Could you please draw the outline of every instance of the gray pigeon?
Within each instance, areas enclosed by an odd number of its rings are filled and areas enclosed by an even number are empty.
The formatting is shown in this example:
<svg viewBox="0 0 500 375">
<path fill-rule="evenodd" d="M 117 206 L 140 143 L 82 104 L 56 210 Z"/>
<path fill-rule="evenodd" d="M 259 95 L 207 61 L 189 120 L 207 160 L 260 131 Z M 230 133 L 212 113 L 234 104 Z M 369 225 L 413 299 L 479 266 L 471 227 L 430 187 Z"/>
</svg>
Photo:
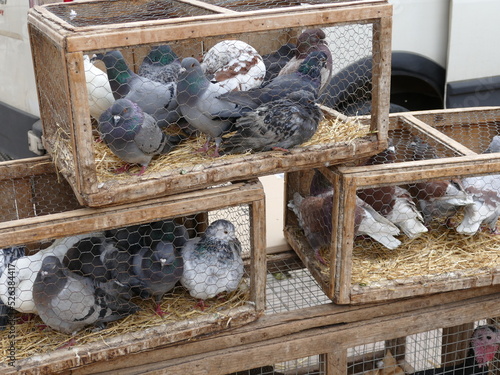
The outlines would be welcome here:
<svg viewBox="0 0 500 375">
<path fill-rule="evenodd" d="M 161 83 L 134 73 L 128 66 L 121 52 L 116 50 L 101 54 L 96 54 L 94 59 L 102 60 L 105 64 L 111 88 L 115 99 L 126 98 L 139 105 L 143 111 L 152 116 L 160 127 L 165 127 L 178 121 L 180 117 L 176 100 L 176 96 L 177 86 L 175 82 L 165 83 Z"/>
<path fill-rule="evenodd" d="M 184 271 L 181 280 L 182 285 L 186 287 L 192 297 L 204 300 L 211 298 L 225 291 L 230 292 L 236 290 L 242 278 L 244 270 L 241 255 L 241 244 L 236 236 L 234 225 L 229 221 L 221 219 L 215 221 L 208 226 L 204 234 L 200 236 L 189 240 L 185 245 L 182 251 L 182 255 L 184 262 Z"/>
<path fill-rule="evenodd" d="M 41 267 L 36 277 L 33 287 L 34 302 L 39 315 L 45 324 L 57 331 L 68 334 L 73 334 L 86 327 L 92 325 L 102 328 L 106 323 L 123 318 L 139 310 L 135 304 L 117 299 L 107 294 L 95 284 L 93 280 L 74 274 L 63 267 L 59 259 L 54 256 L 48 256 L 43 259 Z"/>
<path fill-rule="evenodd" d="M 300 65 L 297 71 L 289 74 L 278 76 L 263 87 L 251 89 L 247 91 L 241 91 L 229 92 L 219 96 L 219 99 L 236 104 L 236 107 L 231 111 L 229 110 L 217 112 L 218 108 L 212 109 L 212 113 L 222 117 L 240 117 L 250 109 L 255 109 L 265 103 L 284 98 L 290 93 L 301 90 L 311 92 L 317 98 L 321 82 L 321 70 L 325 65 L 327 61 L 327 56 L 322 50 L 310 53 Z"/>
<path fill-rule="evenodd" d="M 188 123 L 199 131 L 209 136 L 209 138 L 204 146 L 200 151 L 207 151 L 209 144 L 211 138 L 215 139 L 215 149 L 214 156 L 218 156 L 218 151 L 222 133 L 231 127 L 231 121 L 223 119 L 218 119 L 210 114 L 228 110 L 232 112 L 235 108 L 234 104 L 216 98 L 221 94 L 219 86 L 212 83 L 205 77 L 199 61 L 191 57 L 182 60 L 181 66 L 182 68 L 177 85 L 177 101 L 182 115 Z"/>
<path fill-rule="evenodd" d="M 9 270 L 12 277 L 12 271 L 9 266 L 13 261 L 25 255 L 25 248 L 20 246 L 14 246 L 8 248 L 0 249 L 0 275 L 5 274 L 8 281 L 9 279 Z M 9 322 L 9 315 L 11 311 L 9 304 L 5 304 L 0 298 L 0 330 L 3 330 Z"/>
<path fill-rule="evenodd" d="M 148 78 L 154 81 L 166 84 L 173 82 L 176 82 L 181 68 L 180 61 L 178 57 L 169 45 L 159 45 L 151 48 L 150 52 L 148 54 L 143 60 L 139 69 L 138 73 L 140 76 Z"/>
<path fill-rule="evenodd" d="M 493 137 L 492 140 L 487 149 L 483 152 L 484 154 L 489 153 L 495 153 L 500 152 L 500 136 L 497 135 Z"/>
<path fill-rule="evenodd" d="M 263 104 L 256 109 L 248 112 L 236 120 L 234 127 L 236 134 L 224 139 L 222 149 L 224 153 L 243 153 L 247 151 L 265 151 L 273 149 L 288 149 L 301 144 L 310 139 L 315 133 L 322 116 L 322 112 L 315 102 L 314 94 L 308 91 L 300 90 L 289 94 L 284 98 Z"/>
<path fill-rule="evenodd" d="M 131 164 L 137 164 L 141 165 L 140 176 L 144 173 L 147 167 L 154 156 L 167 153 L 182 140 L 182 137 L 177 135 L 167 135 L 158 127 L 153 117 L 146 113 L 135 103 L 128 99 L 119 99 L 99 117 L 98 128 L 101 138 L 114 154 L 127 163 L 124 167 L 118 169 L 117 172 L 122 172 L 128 170 Z"/>
</svg>

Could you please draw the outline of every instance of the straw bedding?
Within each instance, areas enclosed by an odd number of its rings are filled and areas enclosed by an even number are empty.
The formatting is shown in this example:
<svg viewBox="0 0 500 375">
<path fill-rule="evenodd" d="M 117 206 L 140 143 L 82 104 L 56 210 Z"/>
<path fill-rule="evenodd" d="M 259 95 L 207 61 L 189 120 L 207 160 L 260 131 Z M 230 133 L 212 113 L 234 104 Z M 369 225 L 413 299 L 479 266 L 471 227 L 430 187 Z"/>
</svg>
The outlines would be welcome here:
<svg viewBox="0 0 500 375">
<path fill-rule="evenodd" d="M 403 236 L 397 237 L 403 242 L 396 250 L 390 250 L 370 239 L 357 238 L 354 244 L 352 260 L 352 285 L 371 286 L 391 280 L 407 280 L 424 276 L 452 275 L 471 276 L 483 271 L 495 269 L 500 270 L 500 236 L 481 231 L 472 236 L 461 235 L 453 229 L 449 229 L 438 222 L 434 222 L 428 232 L 413 240 Z M 324 249 L 322 253 L 323 259 L 330 259 L 329 249 Z M 329 273 L 329 267 L 320 264 L 320 266 L 326 277 Z"/>
<path fill-rule="evenodd" d="M 211 316 L 218 314 L 222 317 L 233 309 L 250 303 L 248 288 L 244 278 L 237 291 L 221 295 L 206 301 L 206 306 L 203 311 L 195 307 L 198 301 L 190 296 L 184 288 L 178 286 L 164 297 L 160 307 L 168 314 L 161 317 L 155 313 L 156 305 L 153 300 L 133 300 L 142 308 L 138 312 L 116 322 L 108 323 L 107 327 L 100 331 L 93 331 L 91 327 L 77 333 L 73 338 L 77 345 L 96 343 L 101 342 L 105 339 L 123 335 L 133 338 L 135 333 L 153 327 L 163 325 L 173 325 L 178 322 Z M 73 336 L 60 333 L 48 327 L 44 327 L 41 319 L 36 315 L 25 316 L 17 312 L 11 316 L 15 321 L 15 360 L 21 360 L 34 355 L 48 353 L 58 349 L 70 340 Z M 0 332 L 0 363 L 6 363 L 10 345 L 9 335 L 10 325 L 4 330 Z"/>
<path fill-rule="evenodd" d="M 164 175 L 182 173 L 204 170 L 207 166 L 214 167 L 250 160 L 264 153 L 250 154 L 252 153 L 229 155 L 225 155 L 218 157 L 211 156 L 213 148 L 206 153 L 198 152 L 207 140 L 205 134 L 189 139 L 167 154 L 155 157 L 148 167 L 146 174 L 160 172 Z M 360 138 L 369 134 L 369 126 L 362 124 L 355 119 L 343 120 L 329 116 L 321 121 L 315 134 L 311 139 L 300 146 L 290 150 L 290 152 L 315 151 L 340 144 L 349 144 Z M 122 161 L 114 155 L 103 142 L 94 142 L 94 150 L 98 182 L 127 178 L 131 178 L 129 174 L 117 174 L 112 172 L 123 165 Z M 270 151 L 265 154 L 279 157 L 283 157 L 283 151 Z M 130 174 L 139 173 L 139 167 L 130 168 Z"/>
</svg>

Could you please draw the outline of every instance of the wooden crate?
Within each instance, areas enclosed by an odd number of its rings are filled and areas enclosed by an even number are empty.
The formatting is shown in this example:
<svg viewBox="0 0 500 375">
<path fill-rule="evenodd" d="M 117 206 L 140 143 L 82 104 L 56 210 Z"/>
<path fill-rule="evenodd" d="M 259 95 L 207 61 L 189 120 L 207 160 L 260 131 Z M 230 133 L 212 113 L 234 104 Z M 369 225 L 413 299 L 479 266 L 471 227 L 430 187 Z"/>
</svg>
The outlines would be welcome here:
<svg viewBox="0 0 500 375">
<path fill-rule="evenodd" d="M 355 235 L 355 213 L 356 197 L 361 189 L 394 186 L 408 187 L 412 183 L 455 178 L 460 179 L 473 176 L 500 174 L 500 159 L 497 154 L 476 154 L 486 148 L 500 123 L 500 111 L 496 108 L 484 109 L 437 111 L 428 113 L 391 115 L 389 137 L 395 146 L 396 158 L 395 163 L 372 165 L 346 165 L 319 170 L 334 188 L 331 217 L 333 230 L 324 234 L 331 237 L 324 255 L 327 265 L 322 264 L 317 258 L 299 225 L 295 214 L 287 209 L 285 220 L 285 237 L 306 265 L 325 292 L 335 302 L 341 304 L 374 302 L 454 290 L 500 284 L 499 237 L 480 230 L 472 236 L 457 233 L 456 226 L 462 218 L 463 209 L 450 219 L 456 222 L 450 228 L 446 228 L 447 220 L 442 218 L 431 221 L 428 225 L 428 232 L 413 240 L 402 234 L 395 237 L 403 243 L 394 250 L 387 249 L 370 239 Z M 304 196 L 308 196 L 313 171 L 287 173 L 286 188 L 286 202 L 291 201 L 296 192 Z M 413 160 L 413 155 L 408 153 L 408 144 L 417 137 L 433 147 L 438 157 Z M 440 119 L 429 124 L 421 120 Z M 479 253 L 479 248 L 490 253 Z"/>
<path fill-rule="evenodd" d="M 385 148 L 388 122 L 388 98 L 390 70 L 391 7 L 386 0 L 339 2 L 316 1 L 296 3 L 267 1 L 210 3 L 186 0 L 169 2 L 167 8 L 154 1 L 108 1 L 100 0 L 48 5 L 32 8 L 28 16 L 29 28 L 44 134 L 44 144 L 60 171 L 68 180 L 81 203 L 90 206 L 102 206 L 129 202 L 196 189 L 224 182 L 342 162 L 373 154 Z M 304 28 L 320 27 L 330 32 L 330 48 L 333 52 L 334 72 L 343 71 L 357 60 L 369 61 L 368 76 L 358 78 L 369 83 L 363 97 L 371 104 L 371 120 L 366 135 L 350 141 L 345 139 L 292 149 L 288 152 L 273 151 L 240 156 L 197 159 L 186 165 L 161 167 L 141 176 L 104 176 L 98 171 L 102 164 L 102 154 L 97 156 L 87 95 L 83 56 L 120 48 L 132 69 L 136 69 L 152 45 L 167 43 L 182 57 L 200 55 L 217 42 L 224 39 L 240 39 L 252 45 L 262 54 L 270 53 L 286 42 L 293 41 Z M 336 116 L 335 108 L 324 107 L 325 116 L 333 120 Z M 349 102 L 353 97 L 343 94 L 335 100 Z"/>
<path fill-rule="evenodd" d="M 15 364 L 18 369 L 37 368 L 42 364 L 50 369 L 50 373 L 72 367 L 141 352 L 180 341 L 192 339 L 200 335 L 213 334 L 240 326 L 256 320 L 264 313 L 266 268 L 265 259 L 265 209 L 263 188 L 258 180 L 233 183 L 214 188 L 143 201 L 139 203 L 103 208 L 90 208 L 80 206 L 64 178 L 59 184 L 53 164 L 47 156 L 22 161 L 0 163 L 0 180 L 7 195 L 0 208 L 2 219 L 0 223 L 0 248 L 16 245 L 26 245 L 29 255 L 49 246 L 53 239 L 61 239 L 70 236 L 151 223 L 159 220 L 175 218 L 185 224 L 191 238 L 201 234 L 209 223 L 220 218 L 228 219 L 235 225 L 238 237 L 241 242 L 245 268 L 243 280 L 238 290 L 228 295 L 227 299 L 210 299 L 204 312 L 195 307 L 197 300 L 191 297 L 183 287 L 177 286 L 164 297 L 162 306 L 175 309 L 163 318 L 155 314 L 152 300 L 135 301 L 141 307 L 141 311 L 115 323 L 97 334 L 91 334 L 89 330 L 80 331 L 75 337 L 78 344 L 69 350 L 55 350 L 59 345 L 72 337 L 47 329 L 43 331 L 37 327 L 41 322 L 38 317 L 29 323 L 23 322 L 21 313 L 10 314 L 9 324 L 6 330 L 0 331 L 0 352 L 7 353 L 9 349 L 9 333 L 15 332 Z M 133 324 L 137 314 L 150 314 L 143 326 Z M 82 362 L 80 350 L 92 354 Z M 17 215 L 13 216 L 8 204 L 18 208 Z M 8 359 L 3 354 L 0 366 L 7 366 Z M 188 314 L 182 313 L 184 303 L 188 310 Z"/>
</svg>

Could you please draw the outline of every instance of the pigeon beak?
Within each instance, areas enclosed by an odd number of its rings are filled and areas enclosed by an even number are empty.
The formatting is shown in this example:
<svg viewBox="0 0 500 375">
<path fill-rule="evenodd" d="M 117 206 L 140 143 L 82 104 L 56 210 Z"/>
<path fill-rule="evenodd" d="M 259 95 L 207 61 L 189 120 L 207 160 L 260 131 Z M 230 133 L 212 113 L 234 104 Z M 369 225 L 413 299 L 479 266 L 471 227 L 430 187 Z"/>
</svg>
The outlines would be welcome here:
<svg viewBox="0 0 500 375">
<path fill-rule="evenodd" d="M 182 67 L 181 67 L 179 71 L 179 74 L 181 74 L 185 72 L 186 70 L 186 68 Z"/>
<path fill-rule="evenodd" d="M 117 124 L 119 121 L 121 117 L 122 116 L 116 115 L 114 115 L 113 118 L 114 123 Z"/>
</svg>

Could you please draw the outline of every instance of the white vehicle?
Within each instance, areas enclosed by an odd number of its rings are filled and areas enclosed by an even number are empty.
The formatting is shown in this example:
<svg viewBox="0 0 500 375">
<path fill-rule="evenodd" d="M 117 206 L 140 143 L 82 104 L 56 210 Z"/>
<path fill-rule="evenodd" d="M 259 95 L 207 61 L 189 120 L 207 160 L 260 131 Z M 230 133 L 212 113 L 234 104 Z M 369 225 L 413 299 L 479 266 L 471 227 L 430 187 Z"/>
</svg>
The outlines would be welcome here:
<svg viewBox="0 0 500 375">
<path fill-rule="evenodd" d="M 496 45 L 496 40 L 500 35 L 500 0 L 388 0 L 393 6 L 393 18 L 391 98 L 392 110 L 413 110 L 500 105 L 500 50 Z M 31 3 L 55 2 L 59 0 L 0 0 L 0 112 L 0 152 L 15 158 L 27 157 L 35 155 L 27 148 L 26 135 L 40 116 L 30 49 L 26 14 Z M 369 100 L 370 86 L 370 58 L 350 65 L 333 77 L 327 104 L 347 114 L 363 113 Z"/>
</svg>

